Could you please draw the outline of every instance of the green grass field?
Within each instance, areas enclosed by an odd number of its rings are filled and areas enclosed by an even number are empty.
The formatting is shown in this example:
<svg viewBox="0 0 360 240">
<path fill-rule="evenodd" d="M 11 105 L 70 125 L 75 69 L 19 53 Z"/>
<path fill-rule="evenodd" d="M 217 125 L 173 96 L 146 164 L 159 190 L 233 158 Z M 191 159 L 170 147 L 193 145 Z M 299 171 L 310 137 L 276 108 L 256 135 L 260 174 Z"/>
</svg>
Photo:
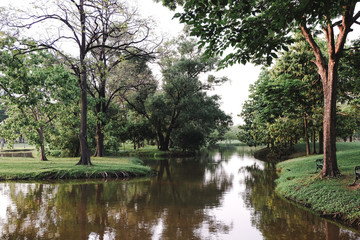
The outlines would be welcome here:
<svg viewBox="0 0 360 240">
<path fill-rule="evenodd" d="M 48 161 L 41 161 L 35 158 L 12 158 L 9 157 L 5 158 L 0 158 L 0 180 L 38 180 L 61 179 L 101 178 L 122 178 L 151 175 L 152 171 L 150 168 L 142 165 L 142 161 L 136 158 L 128 157 L 115 157 L 93 158 L 92 159 L 93 166 L 76 166 L 75 164 L 78 162 L 79 158 L 52 158 Z"/>
<path fill-rule="evenodd" d="M 178 151 L 169 151 L 167 152 L 159 151 L 156 146 L 147 145 L 142 148 L 134 150 L 131 144 L 126 144 L 125 149 L 116 154 L 116 157 L 91 158 L 93 166 L 75 166 L 80 158 L 72 158 L 52 157 L 47 155 L 49 161 L 40 161 L 38 152 L 35 147 L 30 145 L 16 143 L 10 149 L 5 145 L 0 152 L 0 180 L 39 180 L 62 179 L 114 178 L 124 178 L 140 176 L 148 176 L 154 174 L 152 170 L 148 167 L 143 166 L 141 161 L 136 157 L 153 157 L 184 156 L 193 155 L 193 153 Z"/>
<path fill-rule="evenodd" d="M 360 181 L 354 186 L 350 186 L 354 179 L 354 166 L 360 165 L 360 142 L 355 142 L 351 143 L 337 143 L 337 155 L 338 163 L 342 176 L 335 178 L 320 179 L 319 172 L 315 173 L 316 168 L 315 159 L 323 157 L 318 155 L 297 158 L 285 161 L 277 164 L 278 173 L 280 172 L 279 177 L 276 181 L 277 184 L 276 191 L 287 198 L 310 208 L 321 215 L 342 220 L 349 224 L 356 225 L 360 224 Z"/>
</svg>

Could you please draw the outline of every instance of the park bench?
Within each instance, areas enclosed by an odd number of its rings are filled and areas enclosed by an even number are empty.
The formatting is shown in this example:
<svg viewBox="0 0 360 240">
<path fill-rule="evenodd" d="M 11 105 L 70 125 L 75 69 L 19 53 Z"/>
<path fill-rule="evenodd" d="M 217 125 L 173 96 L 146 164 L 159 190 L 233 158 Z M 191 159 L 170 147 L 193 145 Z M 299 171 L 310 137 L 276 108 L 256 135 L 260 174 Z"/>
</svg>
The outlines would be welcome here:
<svg viewBox="0 0 360 240">
<path fill-rule="evenodd" d="M 353 184 L 352 182 L 351 186 L 354 186 L 356 182 L 356 181 L 360 179 L 360 166 L 355 166 L 354 171 L 355 178 Z"/>
<path fill-rule="evenodd" d="M 318 169 L 322 170 L 323 166 L 323 159 L 316 159 L 315 161 L 316 167 L 316 171 L 315 171 L 316 173 Z"/>
</svg>

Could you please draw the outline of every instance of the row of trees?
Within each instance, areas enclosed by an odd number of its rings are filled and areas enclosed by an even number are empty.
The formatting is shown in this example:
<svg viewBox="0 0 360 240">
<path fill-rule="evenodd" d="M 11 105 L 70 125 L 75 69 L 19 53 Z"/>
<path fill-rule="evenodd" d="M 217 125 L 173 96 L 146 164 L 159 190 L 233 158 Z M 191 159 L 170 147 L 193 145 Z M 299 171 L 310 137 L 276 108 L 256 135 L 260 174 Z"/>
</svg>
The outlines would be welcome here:
<svg viewBox="0 0 360 240">
<path fill-rule="evenodd" d="M 230 48 L 232 50 L 223 58 L 223 66 L 240 62 L 244 64 L 250 61 L 258 64 L 263 63 L 270 64 L 282 50 L 287 50 L 289 44 L 294 42 L 293 30 L 299 30 L 303 39 L 308 43 L 315 58 L 314 63 L 322 83 L 324 104 L 323 111 L 324 166 L 320 176 L 327 177 L 334 177 L 340 175 L 336 155 L 336 111 L 338 83 L 338 72 L 339 62 L 343 54 L 346 41 L 348 35 L 358 23 L 360 12 L 356 7 L 358 0 L 346 0 L 342 1 L 332 0 L 313 1 L 303 0 L 273 0 L 267 1 L 257 0 L 241 1 L 237 0 L 221 1 L 169 0 L 162 0 L 163 4 L 173 9 L 178 5 L 182 6 L 182 12 L 176 14 L 180 21 L 190 25 L 192 34 L 200 38 L 200 46 L 206 46 L 205 52 L 208 56 L 221 55 Z M 321 44 L 317 38 L 321 32 L 326 43 L 325 51 L 322 51 Z"/>
<path fill-rule="evenodd" d="M 264 69 L 256 83 L 252 85 L 250 98 L 244 105 L 241 115 L 245 121 L 244 125 L 240 126 L 241 131 L 239 136 L 241 140 L 251 145 L 267 144 L 277 155 L 288 154 L 294 144 L 301 139 L 306 143 L 306 155 L 313 153 L 323 153 L 323 110 L 322 83 L 316 70 L 316 66 L 311 63 L 315 60 L 308 45 L 300 39 L 297 43 L 289 47 L 289 51 L 283 53 L 282 55 L 270 69 Z M 336 119 L 337 123 L 337 137 L 348 138 L 360 130 L 359 111 L 358 103 L 360 94 L 359 89 L 360 83 L 358 70 L 355 65 L 360 55 L 356 50 L 345 53 L 344 59 L 340 64 L 339 70 L 338 103 Z M 316 152 L 315 141 L 319 140 L 319 148 Z M 310 138 L 313 145 L 310 149 Z"/>
<path fill-rule="evenodd" d="M 58 147 L 70 150 L 75 156 L 79 152 L 81 157 L 78 164 L 91 165 L 90 152 L 93 142 L 87 138 L 96 139 L 95 156 L 103 156 L 106 144 L 116 147 L 121 142 L 130 139 L 138 145 L 145 139 L 156 139 L 161 150 L 168 150 L 170 143 L 186 149 L 195 149 L 205 144 L 211 132 L 217 129 L 225 129 L 231 119 L 220 110 L 217 96 L 209 97 L 205 92 L 221 80 L 210 77 L 206 84 L 199 81 L 199 75 L 213 69 L 217 64 L 217 59 L 204 59 L 191 40 L 183 38 L 170 44 L 172 51 L 165 47 L 161 59 L 162 85 L 156 81 L 147 65 L 148 61 L 155 58 L 155 49 L 161 50 L 152 38 L 149 22 L 141 19 L 124 2 L 104 0 L 72 1 L 51 2 L 37 2 L 29 11 L 17 10 L 16 17 L 11 9 L 2 10 L 2 14 L 7 32 L 2 35 L 0 86 L 4 92 L 2 103 L 6 106 L 7 119 L 3 121 L 1 134 L 8 139 L 12 139 L 15 133 L 21 133 L 41 149 L 41 159 L 46 161 L 45 150 L 45 141 Z M 40 24 L 45 27 L 49 24 L 54 24 L 59 28 L 57 32 L 31 40 L 21 40 L 20 30 L 32 29 Z M 63 45 L 72 44 L 70 48 L 80 53 L 76 55 Z M 80 128 L 79 138 L 75 137 L 78 128 Z"/>
</svg>

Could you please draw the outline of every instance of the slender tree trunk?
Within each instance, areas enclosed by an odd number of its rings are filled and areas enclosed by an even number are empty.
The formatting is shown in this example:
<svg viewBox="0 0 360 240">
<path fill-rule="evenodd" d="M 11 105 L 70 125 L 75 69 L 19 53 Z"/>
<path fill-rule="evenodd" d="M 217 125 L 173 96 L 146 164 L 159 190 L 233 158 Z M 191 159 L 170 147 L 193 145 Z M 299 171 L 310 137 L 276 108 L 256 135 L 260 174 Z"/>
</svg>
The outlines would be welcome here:
<svg viewBox="0 0 360 240">
<path fill-rule="evenodd" d="M 39 136 L 40 144 L 41 144 L 40 147 L 40 160 L 43 161 L 48 161 L 47 156 L 46 158 L 45 148 L 44 133 L 42 128 L 38 128 L 37 131 Z"/>
<path fill-rule="evenodd" d="M 80 159 L 77 165 L 92 165 L 90 158 L 90 152 L 88 147 L 87 136 L 87 100 L 86 73 L 86 69 L 84 69 L 82 74 L 81 77 L 81 121 L 79 138 L 80 142 Z"/>
<path fill-rule="evenodd" d="M 95 107 L 95 111 L 97 119 L 96 130 L 96 150 L 94 154 L 94 157 L 104 157 L 104 134 L 105 120 L 102 118 L 105 116 L 106 112 L 106 107 L 104 102 L 105 100 L 105 87 L 106 81 L 103 73 L 102 72 L 100 77 L 101 81 L 101 86 L 100 84 L 98 95 L 99 93 L 99 101 L 96 105 Z"/>
<path fill-rule="evenodd" d="M 304 111 L 304 118 L 303 116 L 304 122 L 304 137 L 306 145 L 306 155 L 309 156 L 310 154 L 310 146 L 308 134 L 308 126 L 306 114 Z"/>
<path fill-rule="evenodd" d="M 48 161 L 47 157 L 46 156 L 45 150 L 45 146 L 42 144 L 40 148 L 40 160 L 43 161 Z"/>
<path fill-rule="evenodd" d="M 87 96 L 87 71 L 85 62 L 86 46 L 86 36 L 85 17 L 84 4 L 84 0 L 80 0 L 79 8 L 81 25 L 81 30 L 82 34 L 81 38 L 80 57 L 80 63 L 81 67 L 80 72 L 80 76 L 81 102 L 81 121 L 79 138 L 80 142 L 80 150 L 81 154 L 80 159 L 77 165 L 92 165 L 90 158 L 90 152 L 88 147 L 87 136 L 87 109 L 88 105 Z"/>
<path fill-rule="evenodd" d="M 312 150 L 311 154 L 315 154 L 317 153 L 316 148 L 316 133 L 314 128 L 312 131 Z"/>
<path fill-rule="evenodd" d="M 96 126 L 96 150 L 94 156 L 95 157 L 103 157 L 104 155 L 104 138 L 103 127 L 101 123 L 97 123 Z"/>
<path fill-rule="evenodd" d="M 94 156 L 99 157 L 103 157 L 104 155 L 104 128 L 106 124 L 106 120 L 103 119 L 106 114 L 107 110 L 106 103 L 105 104 L 106 86 L 106 74 L 104 69 L 106 68 L 106 64 L 105 57 L 103 52 L 105 48 L 102 48 L 102 55 L 101 60 L 105 62 L 102 63 L 104 64 L 103 69 L 100 69 L 100 84 L 98 94 L 99 102 L 96 104 L 95 109 L 96 115 L 98 119 L 97 118 L 96 133 L 96 151 L 94 155 Z"/>
</svg>

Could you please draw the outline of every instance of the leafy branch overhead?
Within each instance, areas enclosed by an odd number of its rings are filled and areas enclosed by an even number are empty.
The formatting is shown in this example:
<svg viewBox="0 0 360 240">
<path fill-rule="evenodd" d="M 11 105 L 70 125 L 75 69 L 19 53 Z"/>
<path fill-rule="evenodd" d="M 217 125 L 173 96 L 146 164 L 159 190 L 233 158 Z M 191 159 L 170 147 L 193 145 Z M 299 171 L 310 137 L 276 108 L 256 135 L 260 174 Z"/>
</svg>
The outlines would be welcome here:
<svg viewBox="0 0 360 240">
<path fill-rule="evenodd" d="M 315 58 L 314 62 L 323 85 L 324 99 L 324 117 L 323 121 L 324 139 L 324 166 L 321 176 L 336 176 L 340 174 L 336 158 L 336 101 L 339 61 L 342 56 L 346 40 L 353 27 L 358 24 L 360 12 L 356 7 L 358 1 L 352 0 L 337 1 L 333 0 L 312 1 L 306 0 L 271 0 L 267 1 L 259 0 L 242 1 L 238 0 L 220 1 L 200 1 L 190 0 L 178 1 L 164 0 L 163 4 L 173 9 L 177 5 L 181 5 L 183 11 L 174 15 L 181 21 L 189 25 L 192 35 L 199 37 L 200 41 L 199 45 L 206 48 L 205 52 L 206 56 L 222 56 L 226 50 L 230 50 L 222 60 L 221 68 L 236 63 L 243 63 L 252 62 L 258 64 L 270 64 L 279 52 L 288 50 L 287 45 L 293 44 L 295 35 L 291 32 L 299 29 L 303 37 L 310 46 Z M 322 52 L 317 38 L 320 29 L 326 41 L 326 52 Z M 338 28 L 337 34 L 334 28 Z"/>
</svg>

